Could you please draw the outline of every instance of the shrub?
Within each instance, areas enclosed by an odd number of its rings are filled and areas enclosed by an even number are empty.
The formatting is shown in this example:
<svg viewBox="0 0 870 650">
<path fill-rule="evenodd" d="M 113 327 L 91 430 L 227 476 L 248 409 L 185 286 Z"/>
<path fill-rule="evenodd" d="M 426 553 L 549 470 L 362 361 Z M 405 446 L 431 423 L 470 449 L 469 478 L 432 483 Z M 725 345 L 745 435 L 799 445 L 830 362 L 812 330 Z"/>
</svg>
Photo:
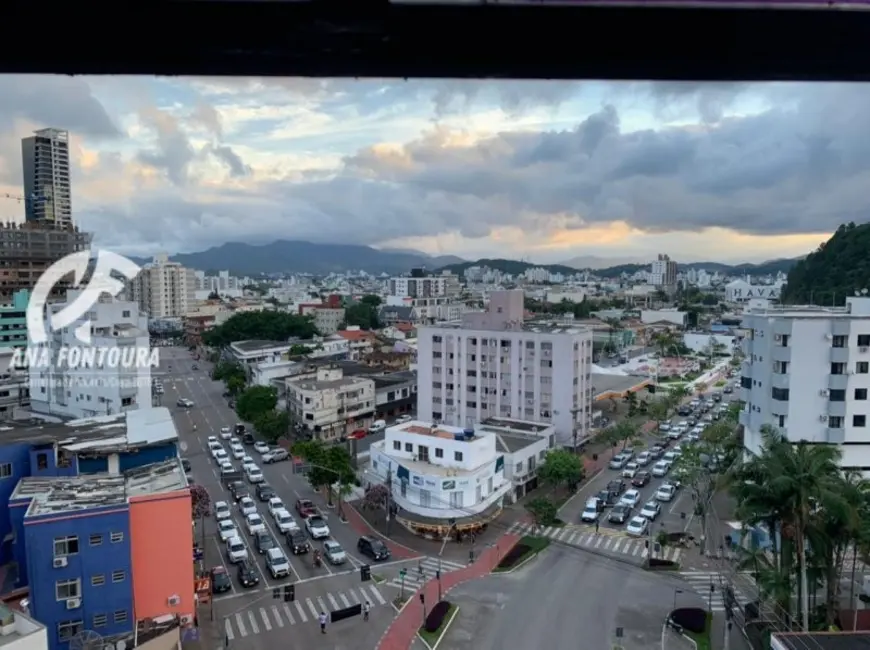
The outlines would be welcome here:
<svg viewBox="0 0 870 650">
<path fill-rule="evenodd" d="M 671 621 L 685 630 L 697 634 L 701 634 L 705 631 L 707 623 L 707 610 L 700 608 L 679 608 L 671 612 L 670 617 Z"/>
<path fill-rule="evenodd" d="M 424 626 L 425 631 L 429 633 L 435 633 L 440 629 L 446 616 L 450 610 L 450 602 L 442 600 L 435 605 L 427 615 Z"/>
<path fill-rule="evenodd" d="M 677 563 L 673 561 L 657 558 L 649 558 L 649 567 L 670 567 L 677 566 Z"/>
<path fill-rule="evenodd" d="M 533 550 L 530 546 L 522 543 L 518 543 L 506 554 L 498 564 L 498 568 L 505 569 L 510 568 L 517 564 L 523 557 Z"/>
</svg>

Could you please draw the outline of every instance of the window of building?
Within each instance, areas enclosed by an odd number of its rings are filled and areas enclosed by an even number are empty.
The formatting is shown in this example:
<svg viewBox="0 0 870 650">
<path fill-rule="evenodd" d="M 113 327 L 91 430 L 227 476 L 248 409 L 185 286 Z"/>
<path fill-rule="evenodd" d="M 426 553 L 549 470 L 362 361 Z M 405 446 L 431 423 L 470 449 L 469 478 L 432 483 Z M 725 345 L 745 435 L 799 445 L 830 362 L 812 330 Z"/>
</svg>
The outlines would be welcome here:
<svg viewBox="0 0 870 650">
<path fill-rule="evenodd" d="M 450 504 L 451 508 L 455 509 L 459 509 L 463 507 L 463 491 L 454 491 L 450 493 Z"/>
<path fill-rule="evenodd" d="M 110 535 L 110 541 L 113 543 L 121 543 L 124 539 L 124 532 L 112 532 Z"/>
<path fill-rule="evenodd" d="M 830 375 L 840 375 L 844 374 L 846 369 L 844 363 L 831 363 L 830 370 Z"/>
<path fill-rule="evenodd" d="M 856 388 L 854 391 L 854 400 L 868 400 L 868 389 L 864 388 Z"/>
<path fill-rule="evenodd" d="M 839 416 L 830 416 L 828 419 L 828 427 L 836 429 L 843 427 L 843 418 Z"/>
<path fill-rule="evenodd" d="M 127 621 L 128 615 L 127 610 L 116 610 L 113 617 L 115 623 L 123 623 Z"/>
<path fill-rule="evenodd" d="M 93 616 L 93 627 L 96 628 L 103 627 L 107 625 L 107 614 L 97 614 Z"/>
<path fill-rule="evenodd" d="M 454 460 L 458 462 L 462 462 L 463 460 L 463 452 L 456 451 L 455 453 L 454 451 Z"/>
<path fill-rule="evenodd" d="M 80 579 L 69 579 L 56 581 L 56 600 L 63 601 L 72 598 L 78 598 L 81 594 L 81 583 Z"/>
<path fill-rule="evenodd" d="M 43 452 L 37 454 L 37 470 L 44 470 L 48 468 L 48 454 Z"/>
<path fill-rule="evenodd" d="M 420 506 L 427 508 L 431 507 L 431 493 L 429 490 L 425 490 L 421 489 L 419 492 L 419 500 Z"/>
<path fill-rule="evenodd" d="M 92 586 L 101 586 L 105 584 L 105 574 L 96 574 L 91 577 L 91 582 Z"/>
<path fill-rule="evenodd" d="M 126 572 L 122 570 L 113 571 L 112 576 L 112 582 L 114 583 L 123 582 L 126 577 Z"/>
<path fill-rule="evenodd" d="M 845 402 L 845 390 L 839 389 L 829 390 L 829 401 L 834 402 Z"/>
<path fill-rule="evenodd" d="M 412 453 L 413 451 L 413 444 L 411 443 L 405 443 L 405 451 L 409 453 Z"/>
<path fill-rule="evenodd" d="M 771 388 L 771 395 L 772 399 L 779 401 L 789 401 L 789 389 L 777 388 Z"/>
<path fill-rule="evenodd" d="M 870 334 L 866 334 L 862 335 L 857 335 L 857 345 L 860 347 L 870 347 Z"/>
<path fill-rule="evenodd" d="M 832 347 L 837 348 L 843 348 L 847 347 L 848 337 L 841 335 L 836 335 L 838 336 L 833 336 L 832 341 Z"/>
<path fill-rule="evenodd" d="M 58 624 L 58 637 L 60 641 L 67 641 L 79 633 L 83 631 L 83 620 L 76 620 L 74 621 L 66 621 Z"/>
<path fill-rule="evenodd" d="M 435 457 L 438 458 L 443 458 L 443 449 L 441 448 L 435 448 Z"/>
<path fill-rule="evenodd" d="M 12 467 L 12 463 L 2 463 L 0 466 L 0 479 L 5 478 L 10 478 L 13 474 Z"/>
<path fill-rule="evenodd" d="M 856 367 L 856 372 L 859 374 L 866 374 L 870 373 L 870 362 L 863 361 L 857 362 Z"/>
<path fill-rule="evenodd" d="M 122 317 L 125 318 L 130 318 L 131 314 L 132 313 L 128 310 L 123 310 L 122 313 Z"/>
<path fill-rule="evenodd" d="M 399 451 L 401 450 L 401 444 L 399 441 L 395 440 L 394 442 L 393 440 L 393 449 Z"/>
<path fill-rule="evenodd" d="M 54 557 L 60 557 L 77 554 L 79 551 L 79 541 L 77 536 L 67 536 L 65 537 L 59 537 L 54 539 Z"/>
<path fill-rule="evenodd" d="M 100 546 L 103 542 L 103 534 L 91 534 L 89 538 L 89 542 L 91 546 Z"/>
<path fill-rule="evenodd" d="M 853 420 L 852 425 L 855 427 L 866 427 L 866 415 L 861 414 L 853 415 Z"/>
</svg>

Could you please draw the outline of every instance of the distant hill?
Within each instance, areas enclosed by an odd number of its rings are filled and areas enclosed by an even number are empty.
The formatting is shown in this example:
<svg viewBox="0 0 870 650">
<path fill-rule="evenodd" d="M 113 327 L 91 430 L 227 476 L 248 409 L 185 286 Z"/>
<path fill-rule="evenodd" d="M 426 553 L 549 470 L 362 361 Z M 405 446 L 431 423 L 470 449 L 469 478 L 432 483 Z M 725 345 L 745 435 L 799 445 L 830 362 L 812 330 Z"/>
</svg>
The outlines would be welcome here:
<svg viewBox="0 0 870 650">
<path fill-rule="evenodd" d="M 449 271 L 461 276 L 467 269 L 475 266 L 486 267 L 513 275 L 518 275 L 530 268 L 542 268 L 546 269 L 552 273 L 559 273 L 570 275 L 577 273 L 577 270 L 570 267 L 558 264 L 553 265 L 537 264 L 528 263 L 514 260 L 502 259 L 481 259 L 473 262 L 468 261 L 457 264 L 452 264 L 439 268 L 438 271 Z"/>
<path fill-rule="evenodd" d="M 455 256 L 432 257 L 418 252 L 379 250 L 366 246 L 341 244 L 323 244 L 304 241 L 280 240 L 264 245 L 253 245 L 241 243 L 229 243 L 198 252 L 173 255 L 170 259 L 189 268 L 205 271 L 229 270 L 236 275 L 248 275 L 294 273 L 308 273 L 317 275 L 358 270 L 363 270 L 369 273 L 403 274 L 415 267 L 425 267 L 431 270 L 450 264 L 463 263 L 462 259 Z M 151 259 L 134 259 L 137 263 L 142 264 Z"/>
<path fill-rule="evenodd" d="M 781 298 L 783 303 L 796 304 L 841 305 L 845 303 L 845 298 L 870 288 L 870 224 L 857 225 L 852 222 L 841 226 L 828 241 L 823 244 L 814 252 L 795 264 L 788 275 L 788 283 Z"/>
<path fill-rule="evenodd" d="M 580 270 L 597 270 L 622 265 L 649 265 L 648 263 L 644 264 L 644 260 L 636 258 L 605 258 L 589 255 L 584 255 L 565 260 L 559 264 Z"/>
</svg>

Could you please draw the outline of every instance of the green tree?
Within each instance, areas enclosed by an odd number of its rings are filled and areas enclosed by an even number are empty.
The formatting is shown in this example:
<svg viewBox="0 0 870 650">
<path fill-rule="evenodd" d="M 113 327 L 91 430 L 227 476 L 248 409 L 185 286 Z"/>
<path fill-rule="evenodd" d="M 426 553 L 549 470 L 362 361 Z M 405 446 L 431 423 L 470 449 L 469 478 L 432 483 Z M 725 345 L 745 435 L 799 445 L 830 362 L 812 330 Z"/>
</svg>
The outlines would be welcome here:
<svg viewBox="0 0 870 650">
<path fill-rule="evenodd" d="M 366 295 L 361 298 L 360 302 L 369 306 L 374 309 L 377 309 L 382 303 L 382 299 L 377 295 L 369 294 L 371 295 Z"/>
<path fill-rule="evenodd" d="M 332 498 L 332 486 L 337 483 L 339 490 L 339 496 L 348 492 L 355 480 L 356 476 L 352 458 L 345 447 L 336 445 L 328 446 L 319 440 L 297 442 L 293 447 L 293 454 L 305 459 L 309 466 L 308 475 L 308 482 L 316 489 L 327 488 L 331 503 Z"/>
<path fill-rule="evenodd" d="M 246 374 L 242 366 L 236 363 L 225 361 L 219 361 L 215 366 L 212 372 L 212 378 L 219 381 L 228 382 L 231 378 L 236 377 L 240 378 L 243 382 L 246 381 Z"/>
<path fill-rule="evenodd" d="M 286 411 L 276 410 L 275 409 L 258 414 L 252 421 L 254 427 L 269 444 L 275 444 L 281 437 L 286 435 L 288 431 L 289 421 L 289 417 Z"/>
<path fill-rule="evenodd" d="M 536 497 L 528 502 L 525 507 L 527 511 L 531 514 L 535 521 L 536 526 L 541 527 L 554 525 L 558 520 L 558 506 L 550 499 L 543 497 Z"/>
<path fill-rule="evenodd" d="M 569 487 L 578 484 L 584 477 L 584 467 L 581 457 L 569 450 L 557 449 L 552 449 L 547 452 L 543 463 L 538 467 L 538 476 L 544 482 L 554 487 L 565 486 Z"/>
<path fill-rule="evenodd" d="M 260 386 L 254 386 L 244 391 L 238 398 L 236 402 L 236 408 L 237 412 L 242 419 L 253 423 L 257 417 L 275 409 L 277 402 L 277 392 L 274 387 Z"/>
<path fill-rule="evenodd" d="M 252 340 L 285 341 L 292 338 L 310 339 L 318 333 L 312 319 L 308 316 L 301 316 L 279 311 L 255 311 L 235 314 L 222 324 L 204 332 L 202 337 L 205 344 L 212 347 L 223 347 L 237 341 Z"/>
<path fill-rule="evenodd" d="M 235 396 L 242 392 L 246 385 L 245 379 L 237 375 L 233 375 L 226 380 L 225 383 L 227 390 L 231 395 Z"/>
<path fill-rule="evenodd" d="M 345 325 L 356 326 L 366 330 L 378 329 L 379 325 L 378 314 L 378 308 L 369 303 L 363 302 L 359 302 L 349 306 L 345 310 Z"/>
</svg>

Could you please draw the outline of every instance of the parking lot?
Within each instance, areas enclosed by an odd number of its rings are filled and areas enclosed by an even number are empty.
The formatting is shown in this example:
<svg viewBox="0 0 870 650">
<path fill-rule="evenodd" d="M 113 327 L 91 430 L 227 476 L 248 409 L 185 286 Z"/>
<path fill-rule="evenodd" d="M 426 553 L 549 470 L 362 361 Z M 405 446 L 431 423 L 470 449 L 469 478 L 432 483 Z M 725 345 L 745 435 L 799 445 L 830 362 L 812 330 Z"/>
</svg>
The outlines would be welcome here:
<svg viewBox="0 0 870 650">
<path fill-rule="evenodd" d="M 295 475 L 290 461 L 264 465 L 252 445 L 245 445 L 245 450 L 259 466 L 267 484 L 289 509 L 301 530 L 305 530 L 304 522 L 294 510 L 297 499 L 310 499 L 325 516 L 330 533 L 328 539 L 337 542 L 345 552 L 346 561 L 338 565 L 331 565 L 324 554 L 322 567 L 314 567 L 312 551 L 298 556 L 292 554 L 283 535 L 279 532 L 265 502 L 258 499 L 256 485 L 247 482 L 247 490 L 266 529 L 288 557 L 291 571 L 288 577 L 272 578 L 262 554 L 257 553 L 255 539 L 248 531 L 236 500 L 220 479 L 220 470 L 208 447 L 208 436 L 216 436 L 228 452 L 230 442 L 219 438 L 221 427 L 235 427 L 238 417 L 227 405 L 222 384 L 211 380 L 209 364 L 193 358 L 185 348 L 163 348 L 161 352 L 161 368 L 152 374 L 163 384 L 163 402 L 173 413 L 180 439 L 181 456 L 190 463 L 190 475 L 193 481 L 207 490 L 212 504 L 223 501 L 230 505 L 230 517 L 247 549 L 256 583 L 246 586 L 239 579 L 237 567 L 228 561 L 227 549 L 218 532 L 217 521 L 213 515 L 196 524 L 195 541 L 203 547 L 203 566 L 207 571 L 218 566 L 224 566 L 230 578 L 229 590 L 214 597 L 216 616 L 223 617 L 227 637 L 254 642 L 255 636 L 278 632 L 283 626 L 274 619 L 276 610 L 285 625 L 291 624 L 284 605 L 288 607 L 295 625 L 306 624 L 320 634 L 311 608 L 329 612 L 351 604 L 369 601 L 373 607 L 389 607 L 390 596 L 371 582 L 362 583 L 359 569 L 362 564 L 375 564 L 356 551 L 358 536 L 310 487 L 304 477 Z M 272 589 L 295 584 L 295 600 L 288 603 L 272 599 Z M 323 549 L 323 540 L 308 539 L 311 549 Z M 176 405 L 180 398 L 192 400 L 194 406 L 187 408 Z M 239 468 L 239 461 L 231 457 L 234 467 Z"/>
</svg>

